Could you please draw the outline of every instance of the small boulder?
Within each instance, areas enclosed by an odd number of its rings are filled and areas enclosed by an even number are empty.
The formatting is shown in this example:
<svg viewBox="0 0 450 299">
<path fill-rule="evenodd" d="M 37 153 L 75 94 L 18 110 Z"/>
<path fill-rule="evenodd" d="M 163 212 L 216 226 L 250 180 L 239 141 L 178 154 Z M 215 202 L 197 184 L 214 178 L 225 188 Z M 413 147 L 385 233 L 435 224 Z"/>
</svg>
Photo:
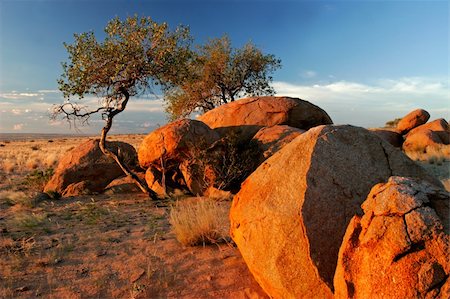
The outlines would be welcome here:
<svg viewBox="0 0 450 299">
<path fill-rule="evenodd" d="M 104 155 L 100 148 L 98 139 L 92 139 L 81 144 L 64 155 L 60 160 L 54 174 L 44 188 L 44 192 L 49 192 L 53 191 L 66 196 L 75 196 L 80 193 L 101 192 L 114 179 L 123 175 L 123 172 L 114 160 Z M 114 141 L 105 143 L 108 149 L 119 155 L 129 167 L 133 168 L 137 166 L 137 157 L 136 152 L 133 146 L 123 142 Z"/>
<path fill-rule="evenodd" d="M 84 180 L 82 181 L 76 182 L 71 184 L 66 187 L 62 193 L 62 197 L 68 197 L 93 194 L 99 193 L 98 192 L 91 190 L 96 188 L 88 181 Z"/>
<path fill-rule="evenodd" d="M 256 143 L 261 153 L 261 157 L 260 161 L 261 163 L 294 139 L 298 136 L 305 132 L 304 130 L 283 125 L 277 125 L 270 127 L 265 127 L 259 130 L 251 140 Z"/>
<path fill-rule="evenodd" d="M 141 190 L 136 184 L 133 180 L 133 179 L 127 176 L 123 176 L 114 180 L 109 184 L 105 187 L 105 191 L 103 191 L 107 194 L 112 194 L 131 193 L 142 192 Z M 141 180 L 145 180 L 145 174 L 141 172 L 137 172 L 136 174 Z"/>
<path fill-rule="evenodd" d="M 401 134 L 398 131 L 394 130 L 383 129 L 375 128 L 368 129 L 380 138 L 384 140 L 394 146 L 394 147 L 401 148 L 403 143 L 403 138 Z"/>
<path fill-rule="evenodd" d="M 448 222 L 449 214 L 448 203 L 449 197 L 448 193 L 425 182 L 403 177 L 391 177 L 387 183 L 374 186 L 362 206 L 364 213 L 362 217 L 356 216 L 350 221 L 340 249 L 338 263 L 334 279 L 335 293 L 335 298 L 437 298 L 448 298 L 450 293 L 442 287 L 450 274 L 449 244 L 449 235 L 444 230 L 443 223 Z M 441 209 L 439 214 L 433 207 L 438 206 L 442 207 L 441 202 L 447 202 L 446 209 Z"/>
<path fill-rule="evenodd" d="M 331 298 L 333 294 L 333 279 L 338 258 L 339 249 L 349 221 L 356 214 L 361 213 L 360 206 L 373 186 L 395 175 L 418 177 L 438 186 L 443 185 L 400 151 L 363 128 L 348 126 L 319 126 L 300 135 L 263 163 L 245 180 L 240 191 L 234 198 L 230 213 L 231 227 L 230 232 L 250 270 L 258 282 L 272 298 Z"/>
<path fill-rule="evenodd" d="M 445 119 L 441 118 L 442 119 L 437 119 L 435 120 L 422 125 L 415 128 L 409 132 L 408 132 L 407 136 L 415 134 L 415 133 L 423 130 L 440 131 L 450 132 L 450 128 L 448 123 Z"/>
<path fill-rule="evenodd" d="M 265 97 L 254 97 L 241 99 L 218 107 L 202 115 L 198 119 L 217 131 L 223 136 L 233 132 L 238 134 L 242 140 L 248 140 L 252 138 L 258 130 L 264 127 L 270 127 L 276 125 L 286 125 L 301 129 L 306 130 L 319 125 L 328 124 L 332 124 L 332 120 L 326 112 L 320 108 L 306 101 L 297 98 L 285 97 L 263 96 Z"/>
<path fill-rule="evenodd" d="M 428 147 L 434 147 L 442 145 L 446 145 L 449 144 L 449 139 L 448 135 L 449 133 L 445 131 L 434 131 L 427 129 L 422 129 L 407 135 L 402 147 L 405 152 L 411 152 L 415 151 L 426 152 Z"/>
<path fill-rule="evenodd" d="M 430 114 L 426 111 L 422 109 L 418 109 L 409 113 L 400 120 L 397 125 L 397 129 L 401 134 L 405 134 L 406 133 L 414 128 L 424 124 L 429 120 L 430 116 Z"/>
<path fill-rule="evenodd" d="M 188 119 L 183 119 L 168 124 L 152 132 L 146 136 L 139 147 L 138 154 L 139 163 L 142 168 L 146 169 L 151 165 L 158 168 L 161 172 L 162 168 L 161 163 L 162 159 L 165 168 L 170 169 L 174 167 L 178 167 L 178 164 L 184 160 L 191 150 L 195 147 L 202 149 L 207 147 L 219 139 L 219 136 L 216 132 L 200 121 Z"/>
</svg>

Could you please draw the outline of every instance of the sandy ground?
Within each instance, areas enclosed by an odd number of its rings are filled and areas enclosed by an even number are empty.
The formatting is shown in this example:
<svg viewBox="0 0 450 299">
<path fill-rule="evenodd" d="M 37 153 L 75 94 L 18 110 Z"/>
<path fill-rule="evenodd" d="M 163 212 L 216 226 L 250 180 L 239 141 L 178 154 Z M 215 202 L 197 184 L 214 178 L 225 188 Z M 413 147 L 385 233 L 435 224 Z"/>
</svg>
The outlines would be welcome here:
<svg viewBox="0 0 450 299">
<path fill-rule="evenodd" d="M 39 186 L 24 183 L 26 175 L 37 170 L 43 170 L 56 164 L 58 156 L 75 147 L 87 138 L 61 138 L 43 139 L 38 136 L 27 138 L 0 140 L 0 190 L 0 298 L 267 298 L 248 270 L 238 250 L 232 243 L 187 247 L 182 246 L 171 231 L 168 216 L 173 200 L 155 203 L 139 193 L 87 196 L 55 200 L 35 201 L 29 199 L 38 192 Z M 137 147 L 144 135 L 123 135 L 110 138 L 127 142 Z"/>
<path fill-rule="evenodd" d="M 19 204 L 12 206 L 2 203 L 0 213 L 0 298 L 158 298 L 265 298 L 264 293 L 251 276 L 237 249 L 231 244 L 224 243 L 214 245 L 191 247 L 182 247 L 171 232 L 167 217 L 168 210 L 167 202 L 160 202 L 159 207 L 140 194 L 123 194 L 110 196 L 105 195 L 78 197 L 55 201 L 45 201 L 32 208 Z"/>
<path fill-rule="evenodd" d="M 86 196 L 55 200 L 30 200 L 41 186 L 25 183 L 25 176 L 33 171 L 55 166 L 59 156 L 86 139 L 77 138 L 41 139 L 32 140 L 23 138 L 19 140 L 0 140 L 0 251 L 0 298 L 267 298 L 248 270 L 237 248 L 231 243 L 224 243 L 192 247 L 184 247 L 177 241 L 168 221 L 168 215 L 174 199 L 155 203 L 140 193 Z M 446 184 L 450 190 L 450 161 L 431 164 L 422 162 L 423 166 Z M 124 135 L 111 138 L 124 141 L 138 147 L 144 135 Z"/>
</svg>

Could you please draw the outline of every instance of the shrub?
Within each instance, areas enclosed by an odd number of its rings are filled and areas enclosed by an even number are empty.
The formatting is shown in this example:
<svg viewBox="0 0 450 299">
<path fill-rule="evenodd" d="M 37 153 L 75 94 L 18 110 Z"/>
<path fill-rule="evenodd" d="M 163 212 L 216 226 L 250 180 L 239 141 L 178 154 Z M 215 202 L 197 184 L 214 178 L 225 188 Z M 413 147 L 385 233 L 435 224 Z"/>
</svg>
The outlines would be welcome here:
<svg viewBox="0 0 450 299">
<path fill-rule="evenodd" d="M 24 181 L 23 184 L 36 191 L 42 191 L 46 184 L 51 178 L 52 177 L 54 172 L 52 168 L 49 168 L 43 171 L 41 170 L 35 170 L 30 173 L 26 176 Z"/>
<path fill-rule="evenodd" d="M 196 198 L 188 200 L 179 201 L 171 208 L 169 221 L 178 241 L 185 246 L 192 246 L 204 244 L 212 244 L 222 242 L 228 240 L 229 223 L 228 216 L 230 206 L 230 202 L 219 202 L 205 198 Z"/>
<path fill-rule="evenodd" d="M 399 122 L 402 118 L 396 118 L 396 119 L 389 121 L 385 123 L 385 128 L 395 128 Z"/>
<path fill-rule="evenodd" d="M 0 202 L 5 204 L 9 206 L 13 206 L 17 204 L 21 204 L 29 207 L 32 205 L 32 201 L 28 195 L 21 191 L 15 191 L 3 190 L 5 191 L 0 191 Z"/>
<path fill-rule="evenodd" d="M 205 179 L 207 185 L 213 184 L 214 187 L 223 190 L 238 190 L 242 182 L 255 170 L 258 165 L 259 157 L 259 149 L 256 143 L 240 139 L 237 134 L 233 133 L 224 137 L 208 148 L 197 145 L 190 145 L 190 149 L 189 158 L 193 164 L 198 165 L 205 175 L 209 170 L 213 172 L 215 177 L 215 182 L 209 182 Z"/>
</svg>

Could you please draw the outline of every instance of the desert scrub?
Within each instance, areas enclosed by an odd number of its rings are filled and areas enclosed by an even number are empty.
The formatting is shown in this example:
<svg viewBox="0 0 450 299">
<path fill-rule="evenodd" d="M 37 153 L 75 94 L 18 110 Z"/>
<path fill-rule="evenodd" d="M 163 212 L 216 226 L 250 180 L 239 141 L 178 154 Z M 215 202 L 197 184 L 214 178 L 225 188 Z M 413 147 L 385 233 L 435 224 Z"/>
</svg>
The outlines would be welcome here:
<svg viewBox="0 0 450 299">
<path fill-rule="evenodd" d="M 23 184 L 27 186 L 31 189 L 39 192 L 43 190 L 46 184 L 51 178 L 52 177 L 54 172 L 52 168 L 49 168 L 45 170 L 35 170 L 29 173 L 25 178 Z"/>
<path fill-rule="evenodd" d="M 75 217 L 79 220 L 84 222 L 89 225 L 95 225 L 99 223 L 100 221 L 103 222 L 105 221 L 105 218 L 111 215 L 111 211 L 108 208 L 102 207 L 97 204 L 94 201 L 86 204 L 83 204 L 79 203 L 78 205 L 78 209 L 75 213 Z"/>
<path fill-rule="evenodd" d="M 254 142 L 250 142 L 241 139 L 237 133 L 230 133 L 207 148 L 204 144 L 191 144 L 187 159 L 193 164 L 196 165 L 206 173 L 209 168 L 214 174 L 214 182 L 209 182 L 207 177 L 203 178 L 207 186 L 213 186 L 218 189 L 223 190 L 239 190 L 242 181 L 256 169 L 258 165 L 259 155 L 259 150 L 258 145 Z"/>
<path fill-rule="evenodd" d="M 192 246 L 204 244 L 210 244 L 222 242 L 228 240 L 229 223 L 228 216 L 230 206 L 230 202 L 220 202 L 206 198 L 194 198 L 181 201 L 177 201 L 171 208 L 169 220 L 178 241 L 185 246 Z"/>
<path fill-rule="evenodd" d="M 33 198 L 25 193 L 21 191 L 0 191 L 0 203 L 4 204 L 8 206 L 13 206 L 18 204 L 22 205 L 26 207 L 34 207 L 35 205 Z"/>
<path fill-rule="evenodd" d="M 13 206 L 22 202 L 27 201 L 28 196 L 23 192 L 21 191 L 0 191 L 0 202 L 9 206 Z"/>
<path fill-rule="evenodd" d="M 50 233 L 49 226 L 49 220 L 46 213 L 31 213 L 24 211 L 14 215 L 14 217 L 8 221 L 9 230 L 13 232 L 13 235 L 24 236 L 31 236 L 42 232 L 46 233 Z"/>
<path fill-rule="evenodd" d="M 430 164 L 435 164 L 440 165 L 446 161 L 450 161 L 450 145 L 437 145 L 435 146 L 428 146 L 425 151 L 421 150 L 415 151 L 406 151 L 405 153 L 410 159 L 418 161 L 422 161 L 426 162 Z"/>
</svg>

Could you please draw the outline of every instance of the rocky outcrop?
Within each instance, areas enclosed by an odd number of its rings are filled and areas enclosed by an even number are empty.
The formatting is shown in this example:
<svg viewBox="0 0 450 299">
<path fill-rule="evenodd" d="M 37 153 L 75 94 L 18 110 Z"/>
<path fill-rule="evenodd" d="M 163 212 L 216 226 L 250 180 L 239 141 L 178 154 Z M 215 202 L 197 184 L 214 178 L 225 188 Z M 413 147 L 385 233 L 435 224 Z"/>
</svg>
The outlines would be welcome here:
<svg viewBox="0 0 450 299">
<path fill-rule="evenodd" d="M 284 125 L 277 125 L 270 127 L 266 127 L 259 130 L 252 139 L 251 142 L 255 142 L 257 145 L 261 154 L 260 161 L 261 163 L 294 139 L 305 131 L 300 129 L 291 127 Z"/>
<path fill-rule="evenodd" d="M 338 258 L 339 249 L 349 221 L 356 214 L 361 213 L 360 207 L 373 185 L 385 181 L 392 175 L 418 177 L 438 186 L 442 186 L 440 182 L 429 175 L 401 152 L 365 129 L 351 126 L 318 126 L 299 136 L 267 160 L 247 178 L 238 194 L 234 198 L 230 213 L 231 227 L 231 234 L 250 270 L 264 290 L 271 296 L 277 298 L 301 297 L 306 298 L 331 298 L 333 293 L 333 278 Z"/>
<path fill-rule="evenodd" d="M 431 122 L 422 125 L 417 127 L 407 133 L 403 145 L 403 150 L 409 152 L 414 151 L 427 152 L 429 147 L 434 148 L 439 146 L 446 145 L 450 144 L 450 129 L 448 123 L 443 119 L 438 119 Z"/>
<path fill-rule="evenodd" d="M 445 233 L 443 223 L 448 223 L 449 217 L 448 203 L 449 199 L 448 193 L 427 183 L 403 177 L 391 177 L 387 183 L 374 186 L 362 206 L 364 213 L 362 217 L 356 216 L 350 221 L 340 249 L 338 263 L 334 281 L 336 298 L 449 298 L 450 294 L 448 286 L 450 269 L 448 226 Z"/>
<path fill-rule="evenodd" d="M 422 125 L 415 128 L 409 132 L 408 132 L 407 136 L 409 136 L 421 131 L 425 130 L 438 131 L 450 132 L 450 128 L 448 123 L 445 119 L 441 118 L 442 119 L 437 119 L 435 120 Z"/>
<path fill-rule="evenodd" d="M 223 136 L 232 132 L 240 136 L 241 140 L 248 140 L 252 138 L 258 130 L 264 127 L 270 127 L 276 125 L 286 125 L 301 129 L 306 130 L 319 125 L 328 124 L 332 124 L 332 120 L 324 110 L 306 101 L 297 98 L 265 96 L 261 97 L 244 98 L 218 107 L 202 115 L 198 119 L 217 131 Z"/>
<path fill-rule="evenodd" d="M 53 176 L 46 185 L 44 189 L 45 192 L 55 191 L 66 196 L 76 196 L 74 195 L 96 192 L 102 192 L 105 187 L 113 180 L 123 175 L 123 172 L 114 160 L 104 155 L 99 147 L 99 139 L 94 140 L 89 140 L 62 156 Z M 132 168 L 137 166 L 137 156 L 134 147 L 129 144 L 122 142 L 115 141 L 113 142 L 107 142 L 106 145 L 109 149 L 119 155 L 124 161 L 128 165 Z"/>
<path fill-rule="evenodd" d="M 154 131 L 147 135 L 139 147 L 138 154 L 139 163 L 142 168 L 146 169 L 152 165 L 162 171 L 161 161 L 165 162 L 165 167 L 169 169 L 173 166 L 185 160 L 191 149 L 195 147 L 199 149 L 206 148 L 219 139 L 219 135 L 213 130 L 203 123 L 199 121 L 187 119 L 183 119 L 168 124 Z"/>
<path fill-rule="evenodd" d="M 426 111 L 422 109 L 418 109 L 409 113 L 400 120 L 397 125 L 397 130 L 402 134 L 404 134 L 416 127 L 417 127 L 426 123 L 430 117 L 430 114 Z"/>
<path fill-rule="evenodd" d="M 402 146 L 403 150 L 409 152 L 414 151 L 427 152 L 428 147 L 434 147 L 442 145 L 446 145 L 449 144 L 449 132 L 441 131 L 434 131 L 427 129 L 422 129 L 411 134 L 408 134 Z"/>
<path fill-rule="evenodd" d="M 398 131 L 394 130 L 383 129 L 375 128 L 371 128 L 373 129 L 369 129 L 369 130 L 380 138 L 384 140 L 389 143 L 395 147 L 401 148 L 403 143 L 403 138 L 401 134 Z"/>
</svg>

